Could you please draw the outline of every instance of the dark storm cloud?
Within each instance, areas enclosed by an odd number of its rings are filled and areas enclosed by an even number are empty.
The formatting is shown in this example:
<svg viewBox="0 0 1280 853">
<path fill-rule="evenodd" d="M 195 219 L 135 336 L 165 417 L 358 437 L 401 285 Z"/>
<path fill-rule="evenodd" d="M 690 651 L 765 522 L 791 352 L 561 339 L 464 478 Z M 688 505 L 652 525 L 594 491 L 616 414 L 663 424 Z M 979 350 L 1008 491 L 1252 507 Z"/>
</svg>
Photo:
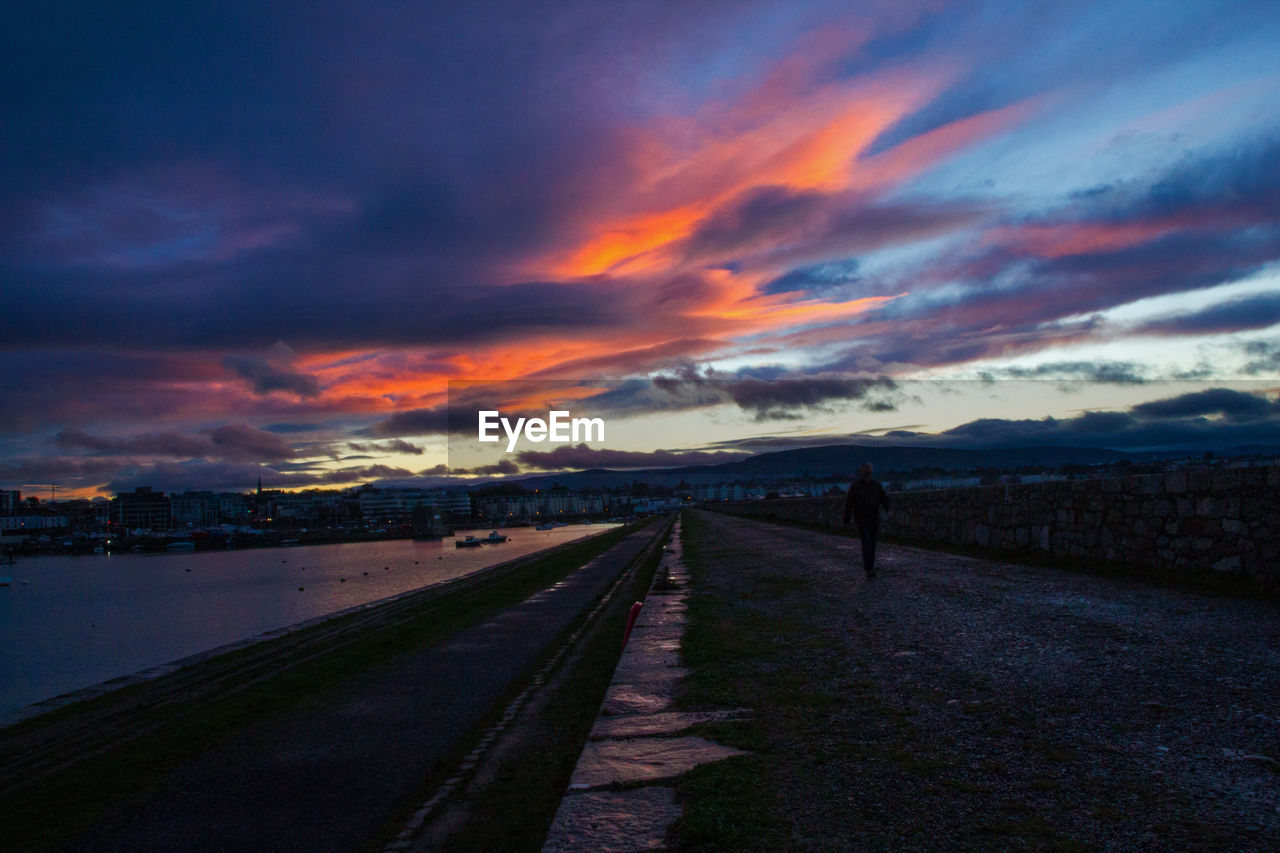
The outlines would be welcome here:
<svg viewBox="0 0 1280 853">
<path fill-rule="evenodd" d="M 878 411 L 892 410 L 895 383 L 887 377 L 870 377 L 823 373 L 804 375 L 789 369 L 760 366 L 733 374 L 702 372 L 693 364 L 686 364 L 673 374 L 617 381 L 604 390 L 581 401 L 593 414 L 619 417 L 650 413 L 688 411 L 730 404 L 752 414 L 758 421 L 798 419 L 807 411 L 832 411 L 834 406 L 857 402 L 861 408 Z"/>
<path fill-rule="evenodd" d="M 126 437 L 110 436 L 94 436 L 80 429 L 68 428 L 57 433 L 54 442 L 56 446 L 69 450 L 86 450 L 99 454 L 112 455 L 167 456 L 186 458 L 212 455 L 214 448 L 209 438 L 169 433 L 152 433 Z"/>
<path fill-rule="evenodd" d="M 276 461 L 295 457 L 298 453 L 277 435 L 242 424 L 218 426 L 203 435 L 193 436 L 170 433 L 154 433 L 129 436 L 96 436 L 75 428 L 64 429 L 55 436 L 54 445 L 67 450 L 84 450 L 103 455 L 168 456 L 180 458 L 203 457 L 222 457 L 238 460 Z"/>
<path fill-rule="evenodd" d="M 1137 328 L 1137 332 L 1163 335 L 1228 333 L 1232 332 L 1267 328 L 1280 322 L 1280 294 L 1266 294 L 1259 296 L 1234 300 L 1216 305 L 1195 313 L 1146 322 Z"/>
<path fill-rule="evenodd" d="M 352 483 L 412 477 L 414 472 L 392 466 L 379 465 L 310 472 L 292 472 L 279 470 L 273 467 L 241 462 L 195 460 L 183 463 L 158 463 L 125 466 L 117 469 L 103 491 L 118 493 L 132 490 L 138 486 L 148 486 L 171 493 L 190 490 L 207 490 L 244 492 L 253 489 L 260 476 L 265 489 L 293 489 L 345 485 Z"/>
<path fill-rule="evenodd" d="M 1126 450 L 1170 448 L 1217 449 L 1250 444 L 1275 444 L 1280 430 L 1280 402 L 1262 395 L 1222 388 L 1215 388 L 1136 405 L 1127 411 L 1087 411 L 1076 417 L 1064 419 L 1046 418 L 1037 420 L 979 419 L 940 433 L 935 441 L 954 446 L 980 447 L 1057 446 L 1098 447 Z"/>
<path fill-rule="evenodd" d="M 1137 416 L 1148 419 L 1164 419 L 1209 416 L 1219 416 L 1231 422 L 1253 421 L 1280 418 L 1280 401 L 1274 401 L 1260 395 L 1226 388 L 1213 388 L 1162 400 L 1135 405 L 1131 411 Z"/>
<path fill-rule="evenodd" d="M 123 463 L 115 459 L 54 456 L 36 456 L 32 457 L 17 457 L 0 460 L 0 482 L 17 484 L 28 483 L 55 483 L 62 487 L 78 487 L 96 484 L 118 471 Z"/>
<path fill-rule="evenodd" d="M 1280 222 L 1280 176 L 1274 166 L 1280 157 L 1280 137 L 1263 137 L 1218 155 L 1198 158 L 1188 157 L 1147 188 L 1138 192 L 1126 185 L 1099 187 L 1090 200 L 1115 220 L 1152 219 L 1186 217 L 1193 221 L 1214 224 L 1232 225 Z"/>
<path fill-rule="evenodd" d="M 450 473 L 457 475 L 486 476 L 503 476 L 517 474 L 521 472 L 519 465 L 508 459 L 503 459 L 497 463 L 469 468 L 448 469 Z"/>
<path fill-rule="evenodd" d="M 788 235 L 812 232 L 824 217 L 827 198 L 822 193 L 798 192 L 785 187 L 771 186 L 751 190 L 699 224 L 696 231 L 687 239 L 686 252 L 692 258 L 751 250 L 763 238 L 768 237 L 767 245 L 774 245 L 780 233 Z"/>
<path fill-rule="evenodd" d="M 696 465 L 716 464 L 741 460 L 751 454 L 742 452 L 714 451 L 681 451 L 659 450 L 647 452 L 639 452 L 592 448 L 584 444 L 574 446 L 562 446 L 550 451 L 523 451 L 517 455 L 519 462 L 528 468 L 540 470 L 580 470 L 594 468 L 624 468 L 677 467 Z"/>
<path fill-rule="evenodd" d="M 248 379 L 255 393 L 266 394 L 275 391 L 287 391 L 302 397 L 317 397 L 320 392 L 319 381 L 315 376 L 290 370 L 271 363 L 267 360 L 250 356 L 227 356 L 222 360 L 225 366 L 243 378 Z"/>
<path fill-rule="evenodd" d="M 189 402 L 205 403 L 206 397 L 198 388 L 201 383 L 225 380 L 225 373 L 219 364 L 199 354 L 126 352 L 114 347 L 99 350 L 84 348 L 59 349 L 42 347 L 29 349 L 0 349 L 0 398 L 3 402 L 3 427 L 13 431 L 40 427 L 59 428 L 69 424 L 121 420 L 150 425 Z"/>
<path fill-rule="evenodd" d="M 348 447 L 359 452 L 380 453 L 394 453 L 420 455 L 424 453 L 424 448 L 401 439 L 394 440 L 378 443 L 368 443 L 348 442 Z"/>
<path fill-rule="evenodd" d="M 314 432 L 323 428 L 320 424 L 298 423 L 278 423 L 266 425 L 262 428 L 266 431 L 275 433 L 286 434 L 292 434 Z"/>
<path fill-rule="evenodd" d="M 1244 345 L 1244 351 L 1250 360 L 1242 366 L 1242 372 L 1252 375 L 1273 370 L 1280 369 L 1280 342 L 1272 341 L 1250 341 Z"/>
<path fill-rule="evenodd" d="M 715 442 L 706 446 L 707 451 L 732 451 L 749 455 L 802 448 L 827 446 L 844 443 L 855 440 L 860 442 L 871 437 L 854 434 L 829 433 L 818 435 L 790 435 L 786 434 L 755 436 L 739 439 L 731 439 Z"/>
<path fill-rule="evenodd" d="M 1062 361 L 1044 363 L 1031 368 L 1013 367 L 1001 369 L 1000 375 L 1015 379 L 1058 379 L 1131 385 L 1144 384 L 1147 380 L 1135 362 L 1087 361 Z"/>
<path fill-rule="evenodd" d="M 245 424 L 229 424 L 212 429 L 209 434 L 214 450 L 222 456 L 233 459 L 280 460 L 291 458 L 296 455 L 295 450 L 277 435 L 257 429 Z"/>
<path fill-rule="evenodd" d="M 623 98 L 647 66 L 616 63 L 617 51 L 665 53 L 645 36 L 678 37 L 683 19 L 705 13 L 681 7 L 599 10 L 589 5 L 531 3 L 501 6 L 498 15 L 476 15 L 474 8 L 430 6 L 316 11 L 300 4 L 189 10 L 28 7 L 0 35 L 13 78 L 0 117 L 0 212 L 0 283 L 11 303 L 0 322 L 0 338 L 13 345 L 131 344 L 153 348 L 249 349 L 286 337 L 300 346 L 476 344 L 544 331 L 606 328 L 619 322 L 609 288 L 511 282 L 501 264 L 555 238 L 563 210 L 576 208 L 624 167 L 606 98 Z M 239 360 L 227 365 L 263 388 L 311 395 L 310 382 Z M 598 73 L 571 73 L 581 62 Z"/>
<path fill-rule="evenodd" d="M 872 393 L 892 391 L 896 386 L 892 380 L 884 377 L 870 378 L 820 374 L 805 377 L 770 380 L 747 378 L 729 382 L 727 390 L 734 403 L 744 410 L 753 413 L 757 421 L 794 418 L 807 410 L 829 411 L 827 404 L 861 401 L 872 411 L 888 411 L 893 409 L 893 404 L 883 397 L 869 398 Z"/>
<path fill-rule="evenodd" d="M 0 269 L 0 276 L 15 309 L 0 315 L 0 336 L 14 345 L 108 346 L 127 339 L 156 348 L 254 348 L 268 346 L 285 334 L 296 346 L 370 346 L 438 344 L 481 344 L 550 330 L 565 333 L 623 327 L 633 320 L 634 298 L 627 299 L 620 284 L 528 282 L 513 284 L 484 284 L 432 269 L 362 269 L 348 260 L 317 264 L 313 257 L 274 275 L 243 270 L 216 285 L 206 274 L 170 275 L 21 274 Z M 295 377 L 289 390 L 309 390 L 310 385 Z"/>
<path fill-rule="evenodd" d="M 452 416 L 448 404 L 434 407 L 402 411 L 396 413 L 374 425 L 370 430 L 373 435 L 388 436 L 438 434 L 463 431 L 467 426 L 474 428 L 475 424 L 473 420 L 465 424 L 459 413 Z"/>
<path fill-rule="evenodd" d="M 692 407 L 701 407 L 718 403 L 730 402 L 753 415 L 757 421 L 776 420 L 792 420 L 802 417 L 805 411 L 832 411 L 832 405 L 857 401 L 877 411 L 891 410 L 893 404 L 885 396 L 897 387 L 888 377 L 873 378 L 832 374 L 819 374 L 770 379 L 757 378 L 753 376 L 735 377 L 715 375 L 699 375 L 694 371 L 675 377 L 655 377 L 652 381 L 654 388 Z M 873 392 L 882 392 L 882 396 L 869 398 Z"/>
</svg>

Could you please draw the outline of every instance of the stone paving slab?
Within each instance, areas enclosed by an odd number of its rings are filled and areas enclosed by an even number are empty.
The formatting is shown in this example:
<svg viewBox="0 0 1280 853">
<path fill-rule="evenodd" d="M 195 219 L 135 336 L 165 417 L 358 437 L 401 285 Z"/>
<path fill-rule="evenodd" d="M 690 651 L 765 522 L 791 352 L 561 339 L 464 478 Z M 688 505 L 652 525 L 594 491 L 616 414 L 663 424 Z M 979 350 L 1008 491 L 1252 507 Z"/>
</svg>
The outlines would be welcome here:
<svg viewBox="0 0 1280 853">
<path fill-rule="evenodd" d="M 635 851 L 664 849 L 665 834 L 680 813 L 673 788 L 658 783 L 671 781 L 698 765 L 743 753 L 683 732 L 700 723 L 739 715 L 743 712 L 676 712 L 671 709 L 687 670 L 678 663 L 686 619 L 689 578 L 681 559 L 678 521 L 656 577 L 669 576 L 673 588 L 650 591 L 621 659 L 543 849 L 549 853 L 572 851 Z M 639 786 L 625 791 L 600 790 L 617 784 Z"/>
<path fill-rule="evenodd" d="M 673 736 L 681 733 L 696 725 L 740 717 L 746 711 L 682 712 L 667 712 L 619 717 L 599 717 L 590 734 L 591 741 L 612 738 L 647 737 L 662 735 Z"/>
<path fill-rule="evenodd" d="M 668 685 L 666 689 L 658 685 L 616 684 L 611 686 L 606 694 L 600 713 L 604 716 L 615 716 L 656 713 L 668 710 L 673 703 L 673 694 L 675 685 Z"/>
<path fill-rule="evenodd" d="M 543 848 L 548 853 L 586 853 L 655 850 L 663 850 L 665 830 L 680 814 L 672 788 L 650 786 L 619 792 L 603 791 L 586 793 L 565 798 L 555 818 L 556 831 Z"/>
<path fill-rule="evenodd" d="M 616 677 L 619 683 L 624 683 L 630 685 L 644 685 L 652 689 L 654 685 L 669 683 L 674 687 L 688 672 L 687 668 L 675 666 L 665 666 L 645 668 L 630 665 L 626 670 L 617 672 Z"/>
<path fill-rule="evenodd" d="M 626 671 L 627 669 L 658 668 L 680 666 L 680 657 L 678 653 L 670 651 L 637 651 L 624 656 L 620 661 L 617 672 Z"/>
<path fill-rule="evenodd" d="M 570 789 L 587 790 L 618 784 L 626 785 L 641 782 L 673 779 L 699 765 L 742 754 L 741 750 L 720 745 L 697 736 L 686 736 L 676 738 L 650 737 L 589 741 L 584 748 L 570 783 Z"/>
<path fill-rule="evenodd" d="M 664 641 L 673 641 L 678 643 L 683 634 L 684 627 L 683 620 L 676 621 L 640 623 L 634 626 L 633 635 L 637 640 L 639 645 L 646 645 L 650 642 L 657 643 Z"/>
</svg>

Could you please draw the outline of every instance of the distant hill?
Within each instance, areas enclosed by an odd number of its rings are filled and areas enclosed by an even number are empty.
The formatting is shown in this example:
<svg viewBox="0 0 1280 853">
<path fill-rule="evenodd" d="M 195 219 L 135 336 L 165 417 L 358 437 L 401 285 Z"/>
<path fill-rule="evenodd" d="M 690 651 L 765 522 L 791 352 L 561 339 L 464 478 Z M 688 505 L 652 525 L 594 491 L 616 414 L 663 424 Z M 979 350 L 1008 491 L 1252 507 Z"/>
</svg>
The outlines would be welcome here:
<svg viewBox="0 0 1280 853">
<path fill-rule="evenodd" d="M 1106 464 L 1128 459 L 1136 462 L 1182 456 L 1186 453 L 1131 453 L 1097 448 L 1039 447 L 975 450 L 948 448 L 841 444 L 764 453 L 739 461 L 714 465 L 617 471 L 602 469 L 514 478 L 528 488 L 546 488 L 556 484 L 569 488 L 614 488 L 638 481 L 671 486 L 682 481 L 691 485 L 764 479 L 770 480 L 797 477 L 851 477 L 863 462 L 870 461 L 880 475 L 895 472 L 905 473 L 923 467 L 931 467 L 949 471 L 971 470 L 979 467 L 1005 469 L 1025 467 L 1057 467 L 1068 464 Z"/>
<path fill-rule="evenodd" d="M 1280 446 L 1256 445 L 1245 445 L 1232 447 L 1218 452 L 1217 455 L 1230 457 L 1251 456 L 1280 456 Z"/>
</svg>

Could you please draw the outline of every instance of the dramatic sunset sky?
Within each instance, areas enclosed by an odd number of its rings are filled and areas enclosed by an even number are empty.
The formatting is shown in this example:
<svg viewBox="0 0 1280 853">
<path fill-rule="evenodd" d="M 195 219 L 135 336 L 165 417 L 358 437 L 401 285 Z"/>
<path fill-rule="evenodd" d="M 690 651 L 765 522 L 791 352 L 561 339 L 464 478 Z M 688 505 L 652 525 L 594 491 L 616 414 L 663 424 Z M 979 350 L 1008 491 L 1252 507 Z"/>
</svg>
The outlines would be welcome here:
<svg viewBox="0 0 1280 853">
<path fill-rule="evenodd" d="M 7 10 L 0 77 L 0 487 L 91 496 L 144 484 L 166 489 L 326 486 L 437 476 L 447 464 L 448 395 L 502 387 L 531 407 L 540 382 L 612 419 L 606 445 L 506 460 L 505 469 L 704 461 L 797 442 L 922 432 L 978 441 L 1150 442 L 1150 430 L 1220 427 L 1228 445 L 1276 436 L 1280 366 L 1280 3 L 524 2 L 501 3 L 25 3 Z"/>
</svg>

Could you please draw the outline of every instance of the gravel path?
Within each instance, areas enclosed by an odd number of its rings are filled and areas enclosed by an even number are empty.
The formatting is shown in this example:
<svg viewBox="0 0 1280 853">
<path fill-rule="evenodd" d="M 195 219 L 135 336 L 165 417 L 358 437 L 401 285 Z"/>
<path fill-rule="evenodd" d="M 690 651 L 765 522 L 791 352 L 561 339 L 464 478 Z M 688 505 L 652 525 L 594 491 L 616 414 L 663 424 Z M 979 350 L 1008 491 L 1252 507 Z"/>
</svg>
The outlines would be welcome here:
<svg viewBox="0 0 1280 853">
<path fill-rule="evenodd" d="M 1183 593 L 1127 582 L 883 545 L 875 581 L 862 577 L 857 539 L 699 512 L 698 590 L 730 603 L 743 631 L 777 630 L 768 652 L 741 664 L 741 678 L 758 680 L 744 689 L 767 690 L 773 678 L 784 695 L 763 710 L 784 813 L 791 818 L 796 849 L 967 849 L 1280 850 L 1280 609 L 1271 604 Z M 788 684 L 796 684 L 794 704 L 785 697 Z"/>
</svg>

